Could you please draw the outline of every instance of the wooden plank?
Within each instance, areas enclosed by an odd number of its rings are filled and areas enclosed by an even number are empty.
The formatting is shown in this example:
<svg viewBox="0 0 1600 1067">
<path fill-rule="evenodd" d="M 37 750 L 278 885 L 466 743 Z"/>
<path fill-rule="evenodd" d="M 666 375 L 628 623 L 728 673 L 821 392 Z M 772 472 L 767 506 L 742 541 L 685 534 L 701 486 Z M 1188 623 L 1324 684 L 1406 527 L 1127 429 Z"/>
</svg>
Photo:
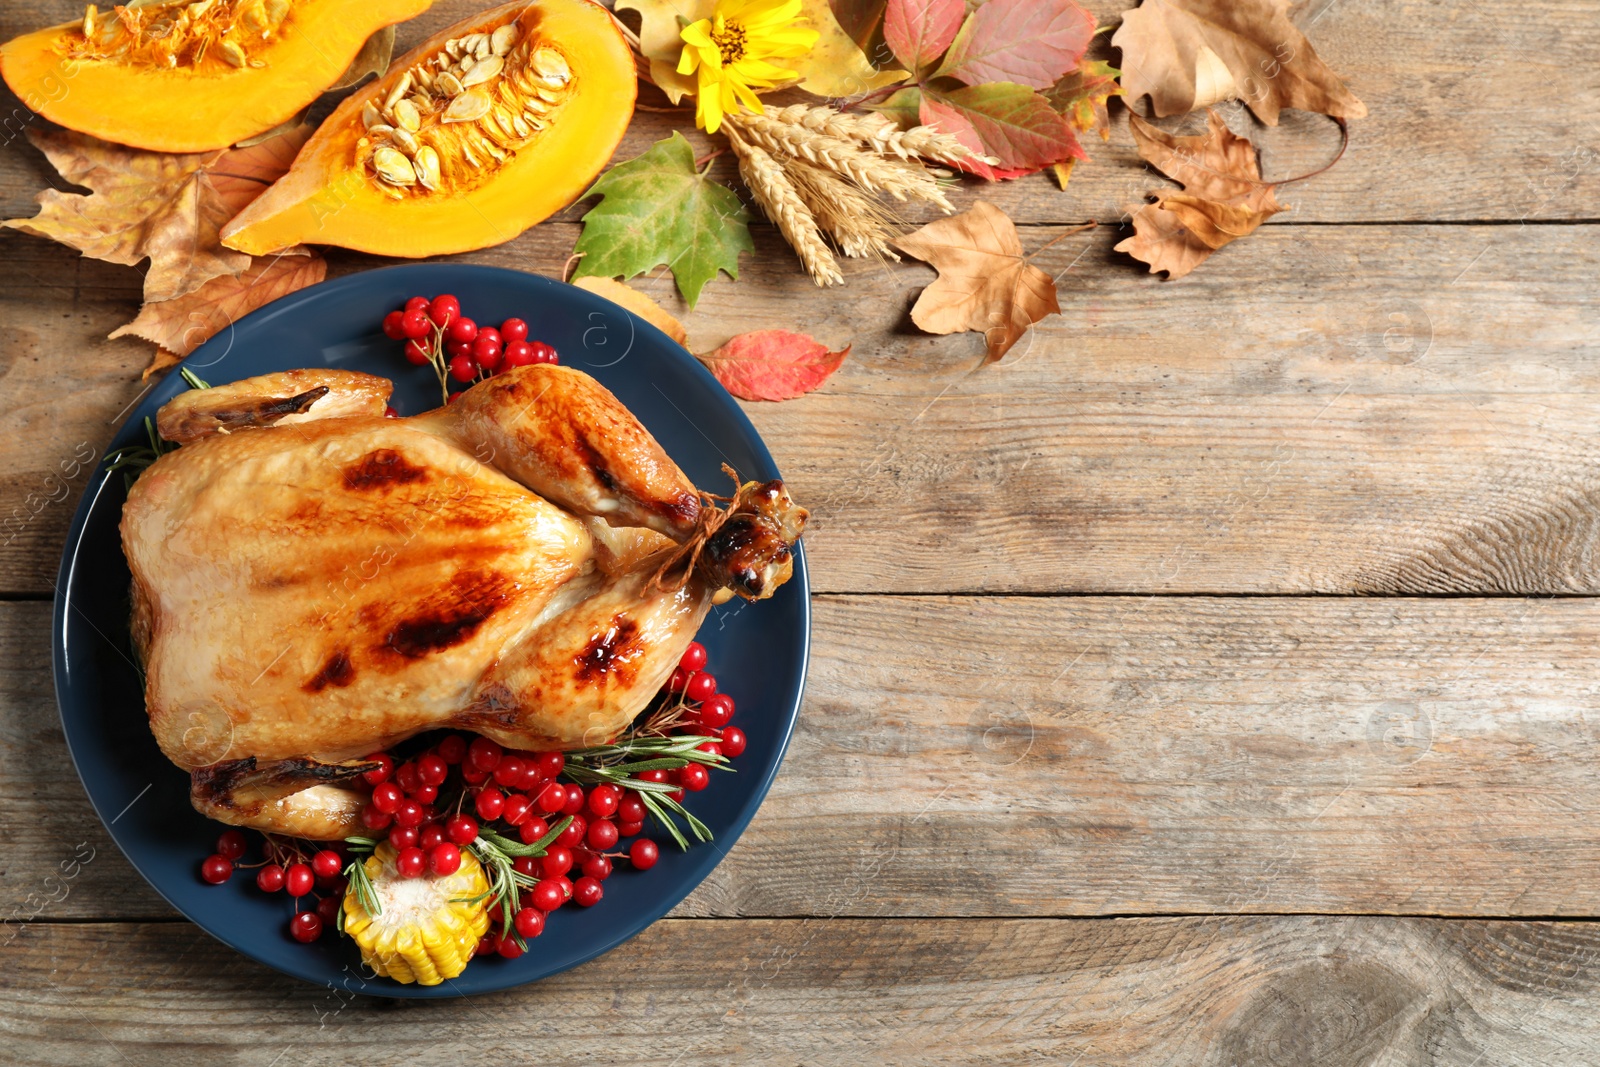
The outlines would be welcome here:
<svg viewBox="0 0 1600 1067">
<path fill-rule="evenodd" d="M 800 725 L 782 772 L 754 824 L 678 915 L 1038 916 L 1229 912 L 1371 912 L 1476 916 L 1579 916 L 1600 912 L 1600 888 L 1588 874 L 1600 863 L 1600 734 L 1600 604 L 1592 600 L 827 597 L 817 598 L 813 663 Z M 98 854 L 42 919 L 167 916 L 106 839 L 66 761 L 48 691 L 46 605 L 0 605 L 0 649 L 10 667 L 0 717 L 8 733 L 0 758 L 1 916 L 45 899 L 48 878 L 84 839 Z"/>
<path fill-rule="evenodd" d="M 1170 285 L 1101 263 L 1114 234 L 1051 247 L 1037 261 L 1062 277 L 1064 315 L 1043 322 L 1004 363 L 980 369 L 980 337 L 921 335 L 903 313 L 932 272 L 920 265 L 859 267 L 839 294 L 818 294 L 766 232 L 741 282 L 715 281 L 687 324 L 701 351 L 746 328 L 804 326 L 826 342 L 855 344 L 850 360 L 819 394 L 789 403 L 748 408 L 801 498 L 818 516 L 808 542 L 816 587 L 827 591 L 1590 592 L 1600 587 L 1592 521 L 1599 330 L 1587 282 L 1600 264 L 1600 229 L 1590 226 L 1275 229 L 1229 247 L 1195 276 Z M 137 275 L 31 237 L 0 235 L 8 284 L 0 294 L 0 348 L 9 405 L 0 422 L 0 592 L 49 593 L 71 506 L 54 500 L 84 484 L 73 457 L 105 447 L 119 414 L 139 395 L 144 342 L 102 338 L 137 310 Z M 465 260 L 559 273 L 575 228 L 552 225 Z M 638 283 L 679 310 L 667 277 Z M 374 265 L 369 256 L 335 256 L 337 274 Z"/>
<path fill-rule="evenodd" d="M 1332 172 L 1287 189 L 1282 199 L 1295 209 L 1272 220 L 1271 226 L 1327 221 L 1509 220 L 1592 218 L 1600 190 L 1600 132 L 1587 117 L 1600 109 L 1600 89 L 1588 75 L 1600 43 L 1600 26 L 1586 0 L 1543 0 L 1518 6 L 1516 19 L 1507 19 L 1497 8 L 1464 0 L 1413 8 L 1318 0 L 1301 6 L 1298 18 L 1320 53 L 1367 104 L 1372 114 L 1353 125 L 1351 151 Z M 961 199 L 982 194 L 1022 221 L 1056 223 L 1094 218 L 1111 223 L 1162 181 L 1146 172 L 1135 154 L 1120 105 L 1110 143 L 1088 140 L 1091 161 L 1079 166 L 1065 195 L 1046 174 L 994 187 L 970 182 Z M 1332 121 L 1304 112 L 1289 113 L 1277 129 L 1261 128 L 1233 106 L 1234 120 L 1266 149 L 1266 175 L 1278 179 L 1317 170 L 1334 155 L 1339 137 Z M 0 153 L 0 208 L 7 216 L 31 213 L 34 191 L 51 182 L 47 166 L 32 150 Z M 83 5 L 69 0 L 23 0 L 0 11 L 2 39 L 45 25 L 81 17 Z M 669 114 L 639 112 L 618 156 L 629 159 L 674 128 L 693 130 L 692 111 Z M 480 7 L 470 0 L 448 0 L 398 29 L 401 50 Z M 0 144 L 16 141 L 30 115 L 8 92 L 0 100 Z M 1104 25 L 1117 19 L 1123 0 L 1096 0 L 1088 5 Z M 1093 54 L 1120 64 L 1120 54 L 1101 39 Z M 719 177 L 733 175 L 727 160 L 719 162 Z"/>
<path fill-rule="evenodd" d="M 400 1048 L 410 1063 L 601 1061 L 618 1065 L 726 1063 L 1060 1064 L 1359 1067 L 1370 1064 L 1521 1067 L 1588 1064 L 1600 1054 L 1600 935 L 1591 924 L 1460 922 L 1419 919 L 1277 917 L 1273 918 L 1007 921 L 916 920 L 663 922 L 598 961 L 529 987 L 471 999 L 398 1005 L 289 979 L 253 963 L 187 925 L 37 925 L 19 931 L 0 976 L 0 1027 L 7 1035 L 7 1060 L 21 1067 L 113 1062 L 135 1067 L 201 1060 L 253 1065 L 390 1062 Z"/>
</svg>

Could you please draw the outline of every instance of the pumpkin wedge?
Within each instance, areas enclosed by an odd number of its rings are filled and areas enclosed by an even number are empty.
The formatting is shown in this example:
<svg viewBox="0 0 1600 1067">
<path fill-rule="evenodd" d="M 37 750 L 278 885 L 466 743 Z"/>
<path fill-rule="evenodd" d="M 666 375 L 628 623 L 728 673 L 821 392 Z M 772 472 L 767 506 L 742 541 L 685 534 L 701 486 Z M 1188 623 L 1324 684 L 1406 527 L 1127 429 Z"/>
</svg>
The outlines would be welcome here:
<svg viewBox="0 0 1600 1067">
<path fill-rule="evenodd" d="M 132 7 L 88 7 L 82 20 L 20 36 L 0 46 L 0 75 L 27 107 L 68 128 L 103 139 L 155 151 L 183 153 L 223 148 L 283 124 L 340 78 L 372 33 L 426 11 L 433 0 L 169 0 Z"/>
<path fill-rule="evenodd" d="M 341 103 L 302 149 L 289 172 L 231 221 L 222 233 L 225 246 L 259 256 L 302 243 L 331 244 L 382 255 L 420 257 L 479 249 L 509 240 L 577 198 L 609 159 L 631 120 L 637 85 L 630 49 L 607 11 L 590 0 L 520 0 L 467 19 L 441 32 L 392 65 L 388 74 Z"/>
</svg>

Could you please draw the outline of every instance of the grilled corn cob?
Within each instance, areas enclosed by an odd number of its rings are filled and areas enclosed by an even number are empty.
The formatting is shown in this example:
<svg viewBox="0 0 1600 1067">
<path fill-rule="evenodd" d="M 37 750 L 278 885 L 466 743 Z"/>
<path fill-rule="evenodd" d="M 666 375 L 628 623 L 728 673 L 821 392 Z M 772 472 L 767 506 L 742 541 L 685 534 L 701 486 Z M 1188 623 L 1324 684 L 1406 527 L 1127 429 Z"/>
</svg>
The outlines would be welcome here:
<svg viewBox="0 0 1600 1067">
<path fill-rule="evenodd" d="M 359 945 L 364 962 L 379 975 L 404 983 L 434 985 L 460 974 L 472 957 L 477 944 L 489 926 L 488 897 L 468 903 L 461 899 L 485 895 L 490 887 L 480 863 L 463 849 L 460 869 L 448 876 L 402 877 L 395 868 L 396 851 L 385 841 L 363 863 L 380 908 L 378 916 L 369 916 L 352 884 L 344 899 L 344 931 Z"/>
</svg>

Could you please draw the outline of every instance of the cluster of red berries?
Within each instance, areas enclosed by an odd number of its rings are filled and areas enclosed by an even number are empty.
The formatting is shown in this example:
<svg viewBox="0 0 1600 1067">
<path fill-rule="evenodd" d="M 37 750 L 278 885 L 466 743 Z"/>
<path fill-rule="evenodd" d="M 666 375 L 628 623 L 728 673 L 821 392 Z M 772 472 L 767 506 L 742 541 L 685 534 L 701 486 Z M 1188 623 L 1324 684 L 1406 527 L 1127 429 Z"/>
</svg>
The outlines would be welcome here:
<svg viewBox="0 0 1600 1067">
<path fill-rule="evenodd" d="M 431 298 L 415 296 L 408 299 L 403 309 L 389 312 L 382 322 L 383 332 L 392 339 L 405 341 L 404 354 L 408 361 L 418 366 L 435 363 L 455 382 L 468 383 L 520 366 L 559 362 L 555 348 L 539 340 L 529 340 L 529 325 L 520 318 L 508 318 L 497 327 L 483 326 L 463 315 L 458 298 L 448 293 Z"/>
<path fill-rule="evenodd" d="M 539 857 L 516 857 L 512 868 L 537 882 L 513 904 L 513 926 L 524 941 L 541 935 L 548 915 L 570 901 L 586 908 L 598 904 L 615 861 L 626 860 L 636 869 L 646 870 L 658 863 L 660 847 L 642 834 L 648 811 L 638 792 L 609 782 L 585 785 L 561 780 L 566 760 L 562 752 L 506 750 L 492 739 L 451 733 L 401 761 L 386 751 L 366 757 L 377 766 L 361 775 L 373 791 L 359 818 L 372 835 L 384 834 L 396 853 L 396 872 L 405 877 L 453 874 L 462 864 L 461 850 L 477 840 L 481 826 L 491 824 L 503 836 L 531 844 L 548 835 L 553 822 L 570 815 L 571 821 Z M 715 738 L 699 747 L 732 758 L 742 755 L 748 742 L 743 731 L 730 725 L 735 705 L 706 670 L 707 650 L 696 641 L 683 654 L 666 687 L 685 710 L 676 732 Z M 257 873 L 257 886 L 267 893 L 285 889 L 298 900 L 317 888 L 327 893 L 313 911 L 297 913 L 290 926 L 293 937 L 314 942 L 337 915 L 346 881 L 341 873 L 348 861 L 340 845 L 288 863 L 268 863 Z M 679 787 L 668 795 L 677 801 L 710 785 L 707 767 L 691 762 L 682 768 L 642 770 L 632 777 Z M 218 841 L 217 852 L 202 863 L 201 878 L 214 884 L 226 882 L 245 850 L 245 835 L 230 829 Z M 525 949 L 509 931 L 492 928 L 479 943 L 477 954 L 517 958 Z"/>
</svg>

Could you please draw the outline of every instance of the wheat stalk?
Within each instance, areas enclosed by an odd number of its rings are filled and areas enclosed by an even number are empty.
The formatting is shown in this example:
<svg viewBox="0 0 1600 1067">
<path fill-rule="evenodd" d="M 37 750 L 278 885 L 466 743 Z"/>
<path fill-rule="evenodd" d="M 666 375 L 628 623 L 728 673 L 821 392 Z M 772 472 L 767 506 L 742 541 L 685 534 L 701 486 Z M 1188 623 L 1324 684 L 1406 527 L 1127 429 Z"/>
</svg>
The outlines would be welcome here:
<svg viewBox="0 0 1600 1067">
<path fill-rule="evenodd" d="M 957 139 L 930 126 L 920 125 L 904 130 L 883 114 L 858 115 L 843 113 L 829 107 L 796 104 L 768 113 L 774 119 L 838 139 L 862 143 L 882 154 L 892 154 L 904 159 L 919 157 L 950 163 L 973 159 L 996 166 L 999 162 L 998 158 L 978 155 Z"/>
<path fill-rule="evenodd" d="M 840 251 L 847 257 L 862 258 L 870 255 L 897 261 L 901 258 L 892 250 L 889 243 L 896 233 L 894 226 L 900 220 L 878 200 L 868 195 L 834 172 L 804 161 L 790 158 L 782 163 L 784 171 L 823 229 L 827 231 Z"/>
<path fill-rule="evenodd" d="M 862 149 L 853 142 L 780 121 L 772 116 L 745 113 L 725 116 L 725 123 L 738 129 L 751 147 L 760 147 L 768 152 L 800 158 L 846 177 L 864 189 L 886 193 L 902 201 L 911 198 L 937 204 L 948 214 L 954 211 L 934 177 L 915 164 L 889 159 Z"/>
<path fill-rule="evenodd" d="M 818 286 L 838 284 L 844 281 L 833 255 L 822 238 L 816 219 L 780 166 L 766 150 L 742 137 L 734 125 L 725 118 L 724 127 L 737 157 L 742 178 L 761 208 L 796 252 L 803 265 Z"/>
</svg>

